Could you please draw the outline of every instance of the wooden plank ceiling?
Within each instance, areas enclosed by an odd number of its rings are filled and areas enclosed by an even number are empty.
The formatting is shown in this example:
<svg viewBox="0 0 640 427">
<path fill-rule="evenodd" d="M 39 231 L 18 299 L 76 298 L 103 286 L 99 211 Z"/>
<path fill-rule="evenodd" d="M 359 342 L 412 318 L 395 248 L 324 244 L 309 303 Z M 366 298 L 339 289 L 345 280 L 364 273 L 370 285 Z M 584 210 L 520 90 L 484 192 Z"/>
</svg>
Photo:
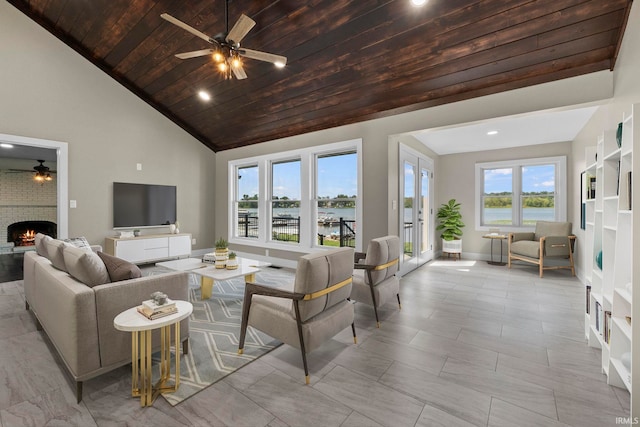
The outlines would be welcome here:
<svg viewBox="0 0 640 427">
<path fill-rule="evenodd" d="M 244 47 L 287 56 L 288 63 L 285 69 L 277 69 L 271 64 L 245 58 L 246 80 L 223 80 L 208 57 L 179 60 L 173 54 L 212 47 L 207 42 L 159 18 L 166 12 L 212 37 L 225 31 L 225 0 L 8 0 L 9 2 L 213 150 L 218 151 L 357 122 L 555 80 L 613 68 L 632 0 L 431 0 L 421 8 L 413 7 L 408 0 L 251 0 L 234 0 L 229 3 L 230 27 L 243 12 L 258 23 L 241 42 Z M 212 100 L 205 103 L 195 95 L 200 89 L 210 92 Z"/>
</svg>

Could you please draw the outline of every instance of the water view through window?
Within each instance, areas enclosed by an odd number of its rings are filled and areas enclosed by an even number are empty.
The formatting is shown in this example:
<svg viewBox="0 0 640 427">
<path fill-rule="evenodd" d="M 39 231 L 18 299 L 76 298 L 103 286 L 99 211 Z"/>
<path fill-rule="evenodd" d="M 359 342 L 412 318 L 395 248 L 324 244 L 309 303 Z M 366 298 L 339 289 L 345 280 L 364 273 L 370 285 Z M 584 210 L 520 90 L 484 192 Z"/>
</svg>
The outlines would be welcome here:
<svg viewBox="0 0 640 427">
<path fill-rule="evenodd" d="M 356 210 L 358 181 L 357 152 L 349 151 L 326 154 L 319 154 L 313 157 L 315 176 L 310 177 L 314 187 L 313 194 L 304 196 L 302 185 L 303 164 L 300 158 L 270 162 L 270 183 L 267 200 L 269 218 L 267 228 L 268 240 L 291 243 L 300 243 L 300 227 L 310 227 L 316 243 L 321 246 L 355 246 L 356 230 Z M 237 218 L 235 237 L 261 238 L 259 219 L 260 204 L 259 183 L 259 165 L 237 166 L 236 204 Z M 302 218 L 303 204 L 312 217 Z"/>
<path fill-rule="evenodd" d="M 555 180 L 556 168 L 554 164 L 530 165 L 514 168 L 503 168 L 483 169 L 483 180 L 484 184 L 482 221 L 483 225 L 533 225 L 539 220 L 554 221 L 556 217 L 555 202 L 556 184 Z M 517 180 L 521 182 L 520 187 L 514 191 L 514 184 Z M 514 202 L 518 208 L 514 210 Z"/>
</svg>

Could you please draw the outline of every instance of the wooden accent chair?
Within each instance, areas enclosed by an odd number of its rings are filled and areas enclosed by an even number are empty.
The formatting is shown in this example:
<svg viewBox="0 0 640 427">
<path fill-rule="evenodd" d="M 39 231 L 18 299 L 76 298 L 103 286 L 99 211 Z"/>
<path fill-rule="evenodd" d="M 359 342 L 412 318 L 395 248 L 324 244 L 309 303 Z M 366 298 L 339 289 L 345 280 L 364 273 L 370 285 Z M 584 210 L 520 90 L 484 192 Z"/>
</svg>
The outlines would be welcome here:
<svg viewBox="0 0 640 427">
<path fill-rule="evenodd" d="M 400 309 L 401 307 L 399 292 L 399 279 L 395 275 L 399 267 L 400 245 L 399 237 L 391 235 L 371 240 L 366 253 L 355 253 L 353 284 L 350 298 L 358 302 L 362 302 L 373 306 L 378 329 L 380 325 L 377 309 L 396 297 Z"/>
<path fill-rule="evenodd" d="M 351 295 L 353 249 L 344 247 L 303 256 L 298 261 L 294 283 L 286 289 L 252 283 L 246 283 L 238 354 L 242 354 L 245 340 L 247 326 L 251 326 L 283 342 L 301 350 L 306 383 L 310 381 L 306 355 L 350 325 L 356 343 L 356 334 L 354 324 L 354 305 L 346 299 Z"/>
<path fill-rule="evenodd" d="M 570 269 L 574 277 L 575 275 L 573 256 L 576 236 L 571 234 L 572 226 L 570 222 L 537 221 L 535 232 L 525 232 L 509 233 L 508 240 L 508 268 L 511 268 L 512 260 L 518 260 L 539 265 L 539 277 L 543 278 L 543 271 L 551 269 Z M 548 258 L 567 259 L 569 264 L 561 265 L 550 265 L 544 263 Z"/>
</svg>

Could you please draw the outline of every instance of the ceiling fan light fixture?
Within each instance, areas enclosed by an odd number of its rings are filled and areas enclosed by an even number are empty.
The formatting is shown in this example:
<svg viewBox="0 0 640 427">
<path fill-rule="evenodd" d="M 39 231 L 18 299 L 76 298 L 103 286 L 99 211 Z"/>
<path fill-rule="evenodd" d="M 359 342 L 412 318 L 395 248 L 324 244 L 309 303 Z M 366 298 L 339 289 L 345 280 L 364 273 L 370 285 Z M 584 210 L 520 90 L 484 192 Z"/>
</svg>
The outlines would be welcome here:
<svg viewBox="0 0 640 427">
<path fill-rule="evenodd" d="M 44 161 L 45 160 L 37 160 L 40 164 L 33 167 L 34 171 L 35 169 L 34 180 L 41 183 L 44 183 L 44 181 L 50 181 L 53 179 L 49 173 L 50 169 L 49 167 L 43 165 Z"/>
<path fill-rule="evenodd" d="M 241 66 L 242 64 L 241 60 L 239 58 L 234 56 L 234 57 L 231 58 L 231 67 L 232 67 L 236 68 Z"/>
<path fill-rule="evenodd" d="M 225 62 L 221 62 L 217 65 L 219 70 L 219 71 L 223 72 L 223 73 L 227 71 L 228 67 L 228 64 Z"/>
<path fill-rule="evenodd" d="M 220 63 L 224 61 L 224 57 L 220 51 L 215 51 L 212 55 L 213 60 L 217 63 Z"/>
</svg>

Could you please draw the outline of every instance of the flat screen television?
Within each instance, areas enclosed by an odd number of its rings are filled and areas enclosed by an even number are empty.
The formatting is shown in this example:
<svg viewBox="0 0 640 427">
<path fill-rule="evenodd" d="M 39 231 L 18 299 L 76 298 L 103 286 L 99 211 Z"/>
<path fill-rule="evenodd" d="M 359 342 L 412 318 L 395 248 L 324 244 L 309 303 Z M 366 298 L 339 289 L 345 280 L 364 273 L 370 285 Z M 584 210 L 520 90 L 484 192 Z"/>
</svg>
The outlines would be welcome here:
<svg viewBox="0 0 640 427">
<path fill-rule="evenodd" d="M 113 182 L 113 212 L 114 228 L 126 228 L 149 227 L 173 224 L 177 218 L 176 186 L 142 184 Z"/>
</svg>

